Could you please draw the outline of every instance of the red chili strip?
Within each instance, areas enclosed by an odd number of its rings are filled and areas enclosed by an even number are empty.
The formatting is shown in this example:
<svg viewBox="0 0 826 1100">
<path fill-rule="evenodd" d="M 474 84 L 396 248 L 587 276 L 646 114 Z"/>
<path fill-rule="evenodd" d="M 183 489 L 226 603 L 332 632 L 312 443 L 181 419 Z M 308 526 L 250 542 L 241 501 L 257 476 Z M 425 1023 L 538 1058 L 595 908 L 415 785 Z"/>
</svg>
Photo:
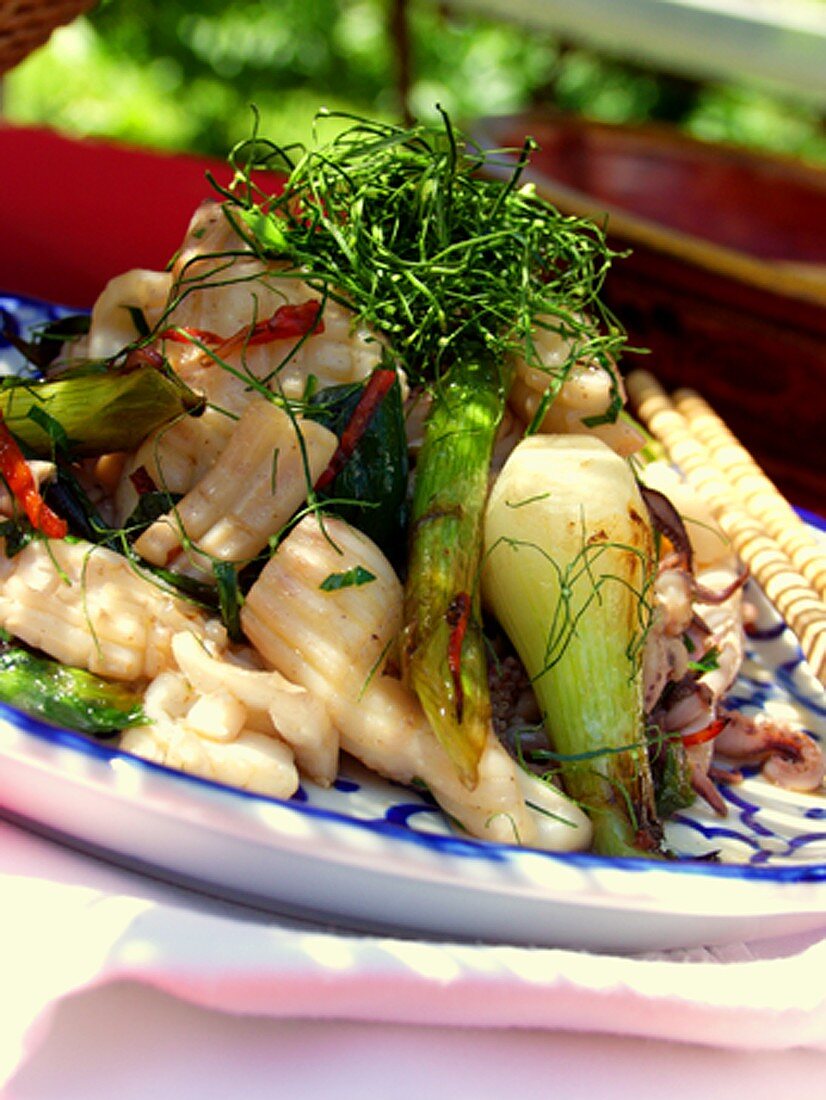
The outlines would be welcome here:
<svg viewBox="0 0 826 1100">
<path fill-rule="evenodd" d="M 159 335 L 160 339 L 178 343 L 191 343 L 195 341 L 206 344 L 221 344 L 225 338 L 212 331 L 191 327 L 174 327 L 162 330 Z"/>
<path fill-rule="evenodd" d="M 39 492 L 30 468 L 17 443 L 4 422 L 0 418 L 0 471 L 12 494 L 24 511 L 32 526 L 50 538 L 62 538 L 69 532 L 66 521 L 53 512 L 45 502 Z"/>
<path fill-rule="evenodd" d="M 262 344 L 277 340 L 301 337 L 324 331 L 324 324 L 321 318 L 322 304 L 312 299 L 297 305 L 286 304 L 277 308 L 268 320 L 257 323 L 252 329 L 247 344 Z"/>
<path fill-rule="evenodd" d="M 239 347 L 249 345 L 258 345 L 285 339 L 297 339 L 311 334 L 323 332 L 324 326 L 321 317 L 322 307 L 318 301 L 310 300 L 298 305 L 286 304 L 277 308 L 271 317 L 250 327 L 246 326 L 229 337 L 224 337 L 212 331 L 191 327 L 175 327 L 164 329 L 159 335 L 161 339 L 179 343 L 191 343 L 195 341 L 203 344 L 216 346 L 219 354 L 225 355 Z"/>
<path fill-rule="evenodd" d="M 727 723 L 727 719 L 721 718 L 713 721 L 707 726 L 693 733 L 688 734 L 681 737 L 682 745 L 689 746 L 705 743 L 715 738 L 723 729 Z"/>
<path fill-rule="evenodd" d="M 152 477 L 144 465 L 141 465 L 129 474 L 129 479 L 139 496 L 157 491 L 157 487 Z"/>
<path fill-rule="evenodd" d="M 220 343 L 217 349 L 218 356 L 225 357 L 242 347 L 253 345 L 261 345 L 284 339 L 298 339 L 324 330 L 320 303 L 311 300 L 299 305 L 285 305 L 278 307 L 270 318 L 255 325 L 251 328 L 245 327 Z"/>
<path fill-rule="evenodd" d="M 471 607 L 470 595 L 465 592 L 460 592 L 452 600 L 446 614 L 446 619 L 450 632 L 448 643 L 447 655 L 448 667 L 453 681 L 456 704 L 456 718 L 458 722 L 462 722 L 464 698 L 461 676 L 461 657 L 463 644 L 470 617 Z"/>
<path fill-rule="evenodd" d="M 377 368 L 372 374 L 364 388 L 351 417 L 342 434 L 338 445 L 328 465 L 317 480 L 315 487 L 318 490 L 324 489 L 333 482 L 352 455 L 382 401 L 392 386 L 396 378 L 396 371 L 388 368 Z"/>
</svg>

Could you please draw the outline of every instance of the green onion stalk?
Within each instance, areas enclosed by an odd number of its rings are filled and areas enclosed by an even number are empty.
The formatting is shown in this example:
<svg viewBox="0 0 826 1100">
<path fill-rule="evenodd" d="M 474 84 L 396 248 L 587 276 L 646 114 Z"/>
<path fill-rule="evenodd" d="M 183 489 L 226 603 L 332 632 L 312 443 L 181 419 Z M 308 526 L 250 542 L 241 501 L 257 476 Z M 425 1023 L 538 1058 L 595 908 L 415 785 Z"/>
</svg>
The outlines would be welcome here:
<svg viewBox="0 0 826 1100">
<path fill-rule="evenodd" d="M 175 376 L 153 365 L 113 368 L 92 365 L 54 379 L 33 380 L 10 377 L 0 384 L 0 416 L 15 438 L 35 456 L 49 459 L 56 451 L 78 457 L 135 449 L 151 431 L 181 416 L 202 411 L 204 402 Z"/>
<path fill-rule="evenodd" d="M 483 354 L 458 363 L 440 389 L 428 419 L 422 448 L 419 454 L 411 518 L 412 532 L 405 600 L 405 626 L 402 650 L 403 669 L 430 721 L 465 781 L 472 785 L 491 719 L 484 640 L 481 630 L 478 583 L 483 510 L 487 496 L 490 459 L 503 408 L 504 379 L 497 364 Z"/>
<path fill-rule="evenodd" d="M 616 357 L 625 335 L 599 302 L 601 285 L 612 258 L 601 230 L 585 220 L 562 215 L 521 180 L 533 143 L 502 156 L 482 152 L 458 136 L 444 112 L 439 124 L 401 127 L 324 113 L 318 117 L 314 148 L 281 147 L 255 134 L 231 154 L 236 176 L 223 192 L 225 213 L 255 253 L 352 310 L 356 322 L 366 323 L 388 343 L 412 387 L 425 393 L 430 410 L 416 467 L 404 609 L 403 672 L 420 699 L 436 733 L 467 785 L 472 788 L 491 721 L 478 595 L 484 510 L 492 448 L 504 409 L 514 355 L 540 367 L 531 336 L 538 326 L 558 332 L 576 349 L 549 381 L 549 394 L 555 393 L 576 358 Z M 284 189 L 276 196 L 260 188 L 259 168 L 283 173 Z M 329 142 L 318 139 L 325 117 L 331 118 L 337 131 Z"/>
</svg>

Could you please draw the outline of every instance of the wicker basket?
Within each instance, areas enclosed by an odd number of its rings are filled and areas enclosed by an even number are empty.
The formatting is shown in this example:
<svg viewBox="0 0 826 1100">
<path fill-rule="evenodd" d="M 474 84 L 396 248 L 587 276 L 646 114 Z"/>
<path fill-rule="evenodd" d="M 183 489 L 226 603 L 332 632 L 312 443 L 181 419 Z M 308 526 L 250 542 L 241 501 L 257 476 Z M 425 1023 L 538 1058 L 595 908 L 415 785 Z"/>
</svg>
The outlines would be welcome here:
<svg viewBox="0 0 826 1100">
<path fill-rule="evenodd" d="M 0 0 L 0 76 L 12 68 L 34 50 L 46 42 L 55 28 L 70 22 L 77 16 L 92 7 L 96 0 Z"/>
</svg>

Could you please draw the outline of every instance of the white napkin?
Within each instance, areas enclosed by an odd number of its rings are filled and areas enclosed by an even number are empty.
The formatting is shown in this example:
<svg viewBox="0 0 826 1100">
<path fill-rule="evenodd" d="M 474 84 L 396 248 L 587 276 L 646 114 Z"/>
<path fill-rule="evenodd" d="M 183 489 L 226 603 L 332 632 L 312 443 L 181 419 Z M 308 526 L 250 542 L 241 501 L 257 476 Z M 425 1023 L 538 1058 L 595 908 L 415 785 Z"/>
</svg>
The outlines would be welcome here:
<svg viewBox="0 0 826 1100">
<path fill-rule="evenodd" d="M 213 900 L 107 865 L 0 821 L 0 892 L 3 934 L 0 938 L 0 985 L 4 1026 L 0 1041 L 0 1085 L 9 1079 L 45 1034 L 50 1015 L 63 997 L 120 979 L 144 983 L 200 1006 L 229 1013 L 288 1018 L 343 1019 L 415 1024 L 566 1029 L 684 1041 L 729 1048 L 775 1050 L 799 1046 L 826 1051 L 826 933 L 728 947 L 625 957 L 555 949 L 455 944 L 353 934 L 286 920 Z"/>
</svg>

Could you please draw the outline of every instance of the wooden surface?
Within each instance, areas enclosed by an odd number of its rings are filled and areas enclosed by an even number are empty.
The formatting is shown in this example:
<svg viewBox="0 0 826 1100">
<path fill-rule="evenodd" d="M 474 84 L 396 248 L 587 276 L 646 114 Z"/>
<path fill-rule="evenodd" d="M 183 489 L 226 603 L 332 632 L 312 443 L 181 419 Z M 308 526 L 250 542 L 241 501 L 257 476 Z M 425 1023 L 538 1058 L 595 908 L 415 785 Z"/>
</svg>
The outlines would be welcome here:
<svg viewBox="0 0 826 1100">
<path fill-rule="evenodd" d="M 628 330 L 631 344 L 651 352 L 645 356 L 626 356 L 625 369 L 643 365 L 654 372 L 668 390 L 690 385 L 705 397 L 794 503 L 821 513 L 826 512 L 826 171 L 795 162 L 692 141 L 668 130 L 619 128 L 563 118 L 532 117 L 491 120 L 481 125 L 476 136 L 484 146 L 520 146 L 527 132 L 541 144 L 528 173 L 543 194 L 565 212 L 590 215 L 607 227 L 610 244 L 631 255 L 616 262 L 605 285 L 605 297 Z"/>
</svg>

